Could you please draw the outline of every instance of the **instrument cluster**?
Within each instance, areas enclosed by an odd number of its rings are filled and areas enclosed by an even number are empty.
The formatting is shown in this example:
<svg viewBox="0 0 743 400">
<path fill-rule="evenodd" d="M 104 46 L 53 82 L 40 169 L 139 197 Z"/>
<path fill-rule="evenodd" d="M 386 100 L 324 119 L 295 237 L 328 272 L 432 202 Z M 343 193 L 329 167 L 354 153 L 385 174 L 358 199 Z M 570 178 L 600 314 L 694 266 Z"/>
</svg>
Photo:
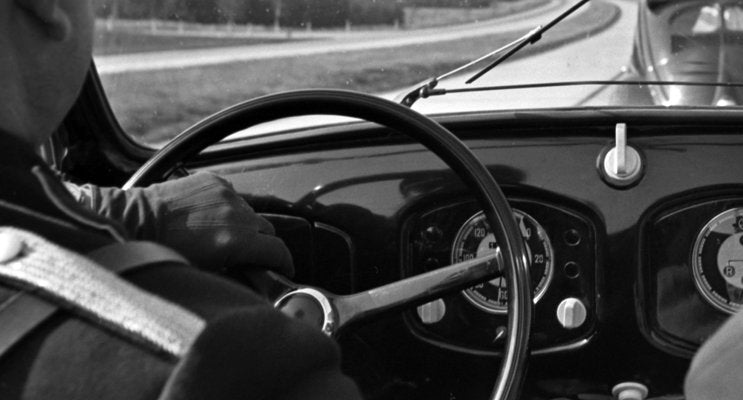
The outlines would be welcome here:
<svg viewBox="0 0 743 400">
<path fill-rule="evenodd" d="M 579 347 L 589 342 L 595 326 L 596 230 L 589 218 L 574 210 L 543 202 L 515 198 L 509 200 L 524 241 L 530 263 L 531 279 L 535 309 L 533 332 L 533 348 L 535 353 L 546 353 Z M 505 278 L 496 278 L 444 298 L 435 300 L 421 306 L 406 315 L 406 321 L 415 335 L 424 341 L 449 349 L 478 354 L 497 354 L 502 347 L 507 320 L 508 290 Z M 464 200 L 430 208 L 411 217 L 405 226 L 403 236 L 406 257 L 404 266 L 406 275 L 417 274 L 498 251 L 498 246 L 485 217 L 475 201 Z"/>
<path fill-rule="evenodd" d="M 650 340 L 673 354 L 689 356 L 732 314 L 740 310 L 743 305 L 743 198 L 738 194 L 688 202 L 656 212 L 647 221 L 643 229 L 643 257 L 638 284 L 642 294 L 640 307 L 641 321 Z"/>
</svg>

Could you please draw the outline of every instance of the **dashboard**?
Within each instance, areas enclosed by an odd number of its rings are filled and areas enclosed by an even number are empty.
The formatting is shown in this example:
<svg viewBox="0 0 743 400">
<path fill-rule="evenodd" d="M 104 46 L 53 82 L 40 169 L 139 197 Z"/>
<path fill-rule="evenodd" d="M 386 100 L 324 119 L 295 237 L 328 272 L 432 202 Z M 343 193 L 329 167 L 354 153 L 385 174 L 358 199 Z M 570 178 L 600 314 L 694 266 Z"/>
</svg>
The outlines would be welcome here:
<svg viewBox="0 0 743 400">
<path fill-rule="evenodd" d="M 587 343 L 595 323 L 595 278 L 596 252 L 595 229 L 589 219 L 574 211 L 549 203 L 511 198 L 510 202 L 525 242 L 529 259 L 533 296 L 536 304 L 534 323 L 532 330 L 532 350 L 538 354 L 559 351 L 580 346 Z M 454 295 L 422 305 L 407 315 L 407 321 L 414 334 L 431 344 L 473 354 L 498 354 L 504 342 L 508 296 L 505 278 L 497 278 Z M 487 254 L 498 247 L 482 212 L 475 201 L 463 201 L 421 212 L 411 217 L 403 230 L 403 253 L 406 257 L 403 265 L 410 276 Z M 565 312 L 577 314 L 566 316 Z"/>
<path fill-rule="evenodd" d="M 743 137 L 735 112 L 686 110 L 585 110 L 479 113 L 438 118 L 440 122 L 462 139 L 487 166 L 509 199 L 527 245 L 536 304 L 525 398 L 551 398 L 608 392 L 615 383 L 631 380 L 648 385 L 652 395 L 679 394 L 691 355 L 743 301 Z M 193 167 L 214 171 L 229 179 L 240 193 L 272 222 L 293 253 L 297 274 L 294 280 L 341 294 L 353 293 L 498 250 L 468 188 L 435 156 L 397 132 L 363 122 L 273 135 L 246 141 L 225 142 L 208 150 Z M 389 398 L 388 392 L 408 394 L 409 398 L 485 398 L 498 369 L 507 287 L 496 279 L 360 326 L 340 339 L 347 372 L 357 380 L 368 397 Z M 617 123 L 626 123 L 629 143 L 641 154 L 643 177 L 629 187 L 620 188 L 605 181 L 598 160 L 613 145 Z"/>
</svg>

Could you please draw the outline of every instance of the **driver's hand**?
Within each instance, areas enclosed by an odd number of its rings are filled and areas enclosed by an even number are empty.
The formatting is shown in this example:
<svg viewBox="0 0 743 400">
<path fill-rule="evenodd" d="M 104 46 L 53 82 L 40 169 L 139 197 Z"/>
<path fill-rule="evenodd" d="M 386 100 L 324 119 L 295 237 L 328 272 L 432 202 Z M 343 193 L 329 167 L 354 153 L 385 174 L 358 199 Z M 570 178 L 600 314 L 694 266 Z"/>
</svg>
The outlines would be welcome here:
<svg viewBox="0 0 743 400">
<path fill-rule="evenodd" d="M 198 173 L 194 175 L 141 188 L 134 188 L 126 191 L 116 188 L 105 188 L 88 185 L 70 188 L 78 200 L 99 214 L 122 223 L 136 239 L 160 242 L 180 252 L 199 267 L 209 270 L 221 271 L 250 268 L 268 269 L 289 277 L 293 276 L 293 262 L 287 247 L 274 233 L 274 228 L 269 222 L 257 214 L 233 189 L 230 183 L 211 173 Z"/>
</svg>

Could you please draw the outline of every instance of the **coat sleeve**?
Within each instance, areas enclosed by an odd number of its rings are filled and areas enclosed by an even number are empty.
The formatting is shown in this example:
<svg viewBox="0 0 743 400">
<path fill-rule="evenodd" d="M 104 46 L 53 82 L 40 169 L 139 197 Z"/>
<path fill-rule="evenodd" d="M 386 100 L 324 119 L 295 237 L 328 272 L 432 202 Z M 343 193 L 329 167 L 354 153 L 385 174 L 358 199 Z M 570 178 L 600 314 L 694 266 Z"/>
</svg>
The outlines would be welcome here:
<svg viewBox="0 0 743 400">
<path fill-rule="evenodd" d="M 340 351 L 336 343 L 315 328 L 296 320 L 291 319 L 274 309 L 267 303 L 241 287 L 192 269 L 179 269 L 177 274 L 168 273 L 169 276 L 178 276 L 165 288 L 156 271 L 135 277 L 139 285 L 146 289 L 150 288 L 167 298 L 187 306 L 207 319 L 207 326 L 184 358 L 179 361 L 159 400 L 251 399 L 295 399 L 299 400 L 358 399 L 362 398 L 355 383 L 341 372 Z M 178 285 L 189 285 L 198 276 L 201 291 L 189 293 Z"/>
<path fill-rule="evenodd" d="M 141 188 L 133 188 L 126 191 L 115 187 L 100 187 L 88 184 L 80 186 L 68 183 L 67 187 L 79 203 L 98 214 L 121 223 L 131 236 L 139 240 L 155 241 L 177 250 L 202 269 L 221 271 L 249 268 L 268 269 L 290 277 L 294 274 L 291 252 L 276 235 L 273 226 L 265 219 L 259 215 L 237 194 L 229 183 L 214 174 L 200 173 L 194 175 Z"/>
<path fill-rule="evenodd" d="M 162 265 L 136 271 L 126 277 L 130 282 L 147 291 L 196 313 L 206 321 L 207 325 L 185 356 L 178 360 L 163 356 L 85 320 L 63 312 L 38 330 L 16 350 L 0 361 L 0 399 L 42 400 L 56 398 L 73 400 L 96 399 L 130 400 L 265 399 L 325 399 L 355 400 L 361 397 L 354 383 L 341 372 L 338 346 L 329 338 L 301 322 L 289 319 L 244 287 L 194 268 L 185 268 L 181 265 Z"/>
<path fill-rule="evenodd" d="M 159 400 L 257 399 L 295 399 L 299 400 L 360 399 L 355 383 L 340 373 L 340 357 L 336 346 L 317 330 L 296 321 L 291 321 L 273 310 L 265 308 L 254 308 L 233 313 L 210 323 L 186 356 L 178 365 L 169 380 Z"/>
</svg>

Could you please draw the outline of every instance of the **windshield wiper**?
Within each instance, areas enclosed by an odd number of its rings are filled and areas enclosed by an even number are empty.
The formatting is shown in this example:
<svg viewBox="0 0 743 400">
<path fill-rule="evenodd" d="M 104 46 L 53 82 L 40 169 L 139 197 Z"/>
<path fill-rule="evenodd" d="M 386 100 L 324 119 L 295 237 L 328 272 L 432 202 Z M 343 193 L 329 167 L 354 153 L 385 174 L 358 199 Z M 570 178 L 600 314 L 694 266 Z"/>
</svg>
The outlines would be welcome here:
<svg viewBox="0 0 743 400">
<path fill-rule="evenodd" d="M 582 0 L 555 18 L 545 25 L 540 25 L 536 27 L 523 36 L 491 52 L 455 69 L 434 78 L 430 78 L 403 91 L 402 94 L 395 97 L 394 101 L 406 106 L 411 107 L 415 102 L 421 98 L 426 98 L 434 93 L 433 91 L 441 80 L 458 73 L 489 58 L 506 51 L 507 52 L 479 71 L 465 82 L 470 84 L 492 69 L 518 52 L 528 44 L 533 44 L 540 40 L 545 32 L 553 27 L 571 14 L 591 0 Z"/>
<path fill-rule="evenodd" d="M 528 44 L 533 44 L 540 40 L 545 32 L 559 23 L 565 18 L 577 10 L 590 1 L 591 0 L 582 0 L 561 14 L 544 26 L 538 26 L 523 38 L 517 40 L 518 43 L 509 51 L 498 58 L 478 72 L 466 81 L 466 84 L 470 84 L 498 65 L 518 52 Z"/>
<path fill-rule="evenodd" d="M 413 86 L 406 90 L 400 95 L 393 100 L 399 103 L 411 107 L 418 99 L 428 97 L 433 90 L 441 80 L 458 73 L 466 69 L 506 50 L 528 39 L 536 30 L 541 28 L 541 25 L 518 39 L 503 46 L 491 52 L 439 76 L 434 78 L 430 78 Z"/>
</svg>

